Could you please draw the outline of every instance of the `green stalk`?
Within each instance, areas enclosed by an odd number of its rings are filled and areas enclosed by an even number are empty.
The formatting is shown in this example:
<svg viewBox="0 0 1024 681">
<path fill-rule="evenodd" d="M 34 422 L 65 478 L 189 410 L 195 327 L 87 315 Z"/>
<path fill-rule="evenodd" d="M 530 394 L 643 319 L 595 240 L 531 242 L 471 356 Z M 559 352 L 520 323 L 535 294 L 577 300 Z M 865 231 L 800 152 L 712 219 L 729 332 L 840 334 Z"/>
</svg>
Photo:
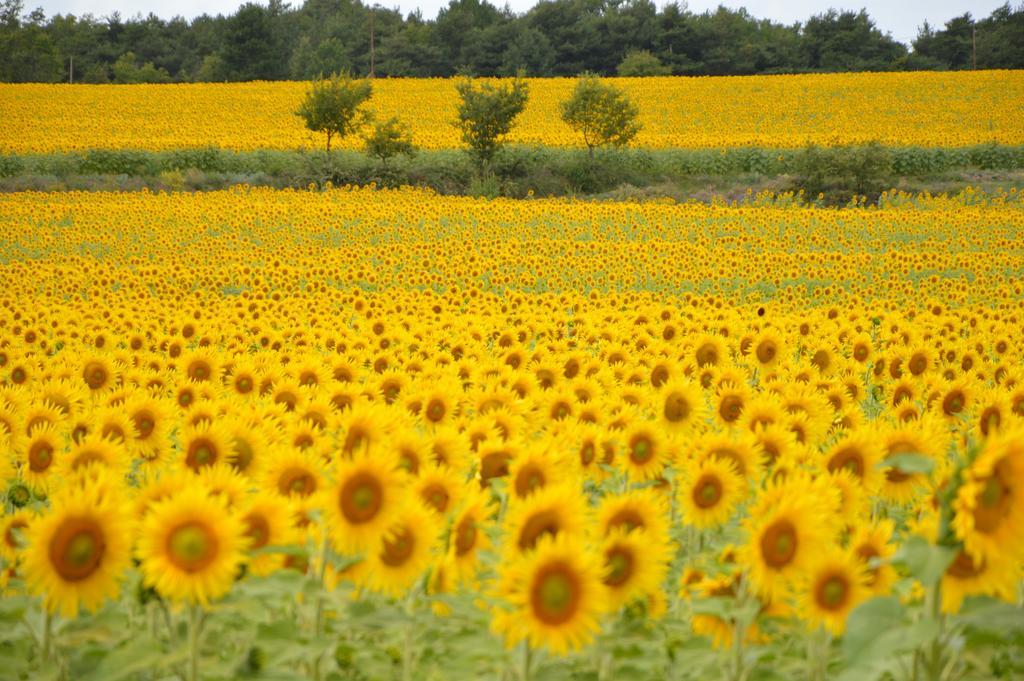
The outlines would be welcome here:
<svg viewBox="0 0 1024 681">
<path fill-rule="evenodd" d="M 42 661 L 44 665 L 49 664 L 52 635 L 52 614 L 47 607 L 44 613 L 44 622 L 41 641 L 41 651 Z"/>
<path fill-rule="evenodd" d="M 198 673 L 200 645 L 199 645 L 201 630 L 203 623 L 203 614 L 201 606 L 193 603 L 190 607 L 189 630 L 189 663 L 187 681 L 198 681 L 199 677 Z"/>
<path fill-rule="evenodd" d="M 523 655 L 522 653 L 520 676 L 522 681 L 530 681 L 532 677 L 531 661 L 531 650 L 528 641 L 524 641 L 522 644 Z"/>
<path fill-rule="evenodd" d="M 327 561 L 328 537 L 325 530 L 322 536 L 320 552 L 321 562 L 318 576 L 320 587 L 317 597 L 317 602 L 314 625 L 314 638 L 319 639 L 322 633 L 323 627 L 323 620 L 324 600 L 323 595 Z M 314 681 L 320 681 L 321 677 L 320 665 L 322 656 L 318 655 L 312 662 L 312 677 Z"/>
</svg>

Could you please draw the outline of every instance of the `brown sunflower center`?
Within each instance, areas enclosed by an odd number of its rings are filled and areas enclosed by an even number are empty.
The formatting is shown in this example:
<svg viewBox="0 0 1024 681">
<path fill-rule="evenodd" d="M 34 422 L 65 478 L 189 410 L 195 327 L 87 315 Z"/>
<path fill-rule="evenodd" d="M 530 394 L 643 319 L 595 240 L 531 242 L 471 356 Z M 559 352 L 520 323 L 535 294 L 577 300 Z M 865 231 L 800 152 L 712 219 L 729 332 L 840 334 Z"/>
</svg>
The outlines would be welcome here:
<svg viewBox="0 0 1024 681">
<path fill-rule="evenodd" d="M 132 419 L 136 428 L 138 435 L 137 439 L 143 440 L 149 437 L 153 432 L 155 428 L 155 418 L 147 412 L 143 411 L 133 415 Z"/>
<path fill-rule="evenodd" d="M 959 390 L 954 390 L 945 396 L 942 403 L 942 408 L 945 415 L 949 416 L 953 416 L 962 412 L 966 402 L 965 394 Z"/>
<path fill-rule="evenodd" d="M 765 340 L 758 344 L 755 353 L 758 361 L 763 364 L 767 364 L 773 361 L 777 353 L 777 348 L 775 343 L 770 340 Z"/>
<path fill-rule="evenodd" d="M 721 482 L 716 475 L 708 474 L 704 474 L 698 480 L 693 488 L 693 501 L 698 508 L 707 509 L 715 507 L 721 499 L 723 494 L 723 488 Z"/>
<path fill-rule="evenodd" d="M 579 608 L 582 590 L 578 577 L 570 567 L 559 561 L 545 566 L 539 570 L 533 581 L 530 596 L 531 608 L 535 617 L 545 624 L 552 626 L 561 625 L 573 618 Z"/>
<path fill-rule="evenodd" d="M 687 419 L 692 412 L 692 408 L 686 396 L 679 392 L 671 392 L 665 398 L 663 412 L 665 419 L 672 423 L 678 423 Z"/>
<path fill-rule="evenodd" d="M 546 509 L 534 513 L 527 520 L 519 534 L 518 547 L 522 550 L 532 549 L 540 538 L 545 535 L 557 535 L 561 527 L 560 518 L 554 510 Z"/>
<path fill-rule="evenodd" d="M 633 573 L 634 563 L 634 558 L 633 553 L 624 547 L 619 546 L 613 548 L 606 552 L 605 556 L 606 560 L 606 568 L 608 573 L 604 580 L 605 584 L 611 587 L 619 587 L 628 582 Z"/>
<path fill-rule="evenodd" d="M 450 498 L 446 489 L 441 485 L 436 483 L 427 486 L 422 490 L 421 495 L 422 499 L 428 504 L 443 514 L 447 510 Z"/>
<path fill-rule="evenodd" d="M 596 457 L 596 449 L 593 442 L 585 442 L 580 449 L 580 461 L 583 466 L 588 466 L 593 462 Z"/>
<path fill-rule="evenodd" d="M 980 575 L 985 569 L 985 565 L 983 561 L 977 562 L 968 555 L 964 551 L 960 551 L 956 557 L 947 569 L 946 574 L 957 579 L 969 579 Z"/>
<path fill-rule="evenodd" d="M 471 517 L 465 517 L 459 523 L 456 528 L 455 535 L 455 547 L 456 555 L 462 556 L 468 553 L 475 547 L 477 535 L 477 529 L 475 520 Z"/>
<path fill-rule="evenodd" d="M 857 477 L 863 477 L 864 469 L 864 458 L 860 451 L 852 447 L 846 447 L 836 452 L 829 460 L 827 467 L 830 472 L 834 472 L 845 469 L 849 471 Z"/>
<path fill-rule="evenodd" d="M 245 535 L 250 538 L 250 549 L 258 549 L 263 547 L 268 544 L 270 533 L 269 524 L 265 517 L 256 513 L 252 513 L 244 518 L 246 529 Z"/>
<path fill-rule="evenodd" d="M 308 470 L 298 467 L 291 467 L 282 472 L 278 479 L 278 488 L 280 493 L 285 496 L 296 495 L 306 497 L 314 493 L 316 489 L 316 479 Z"/>
<path fill-rule="evenodd" d="M 980 532 L 987 534 L 996 531 L 1008 515 L 1012 500 L 1012 490 L 1002 478 L 997 468 L 996 473 L 984 479 L 983 486 L 976 499 L 977 503 L 974 513 L 975 528 Z"/>
<path fill-rule="evenodd" d="M 105 537 L 101 526 L 95 520 L 88 518 L 68 518 L 58 527 L 49 544 L 49 557 L 51 565 L 60 577 L 66 581 L 76 582 L 86 579 L 98 569 L 106 549 Z"/>
<path fill-rule="evenodd" d="M 36 473 L 40 473 L 45 471 L 53 464 L 53 449 L 48 442 L 42 441 L 37 441 L 32 444 L 29 450 L 28 461 L 30 470 Z"/>
<path fill-rule="evenodd" d="M 403 528 L 391 537 L 387 538 L 383 541 L 383 548 L 379 556 L 382 563 L 390 567 L 399 567 L 405 564 L 411 557 L 414 551 L 416 544 L 415 536 L 407 528 Z"/>
<path fill-rule="evenodd" d="M 826 610 L 841 610 L 848 599 L 850 590 L 850 583 L 844 575 L 838 574 L 831 574 L 820 580 L 815 593 L 815 599 L 818 606 Z"/>
<path fill-rule="evenodd" d="M 427 419 L 435 423 L 440 422 L 444 417 L 446 413 L 446 408 L 444 404 L 440 399 L 434 398 L 428 402 L 425 412 Z"/>
<path fill-rule="evenodd" d="M 204 467 L 214 465 L 218 460 L 218 449 L 216 444 L 209 439 L 200 437 L 192 441 L 188 447 L 186 457 L 186 463 L 188 467 L 195 471 Z"/>
<path fill-rule="evenodd" d="M 340 497 L 340 508 L 347 521 L 353 524 L 362 524 L 370 521 L 377 516 L 383 506 L 383 488 L 378 478 L 368 472 L 360 472 L 353 476 L 343 485 Z"/>
<path fill-rule="evenodd" d="M 622 527 L 629 531 L 636 529 L 643 529 L 645 525 L 643 518 L 639 513 L 631 509 L 621 509 L 608 521 L 608 531 Z"/>
<path fill-rule="evenodd" d="M 632 438 L 629 445 L 630 453 L 630 458 L 635 464 L 642 465 L 646 463 L 652 459 L 654 455 L 654 449 L 653 442 L 645 435 L 637 435 Z"/>
<path fill-rule="evenodd" d="M 94 361 L 89 361 L 83 369 L 83 379 L 87 385 L 92 390 L 98 390 L 106 385 L 108 378 L 108 372 L 102 363 Z"/>
<path fill-rule="evenodd" d="M 871 544 L 863 544 L 856 549 L 857 556 L 863 560 L 868 567 L 866 572 L 867 574 L 867 585 L 872 588 L 878 581 L 880 569 L 877 567 L 871 567 L 871 560 L 880 556 L 879 552 Z"/>
<path fill-rule="evenodd" d="M 773 522 L 765 531 L 761 538 L 760 545 L 762 556 L 767 565 L 775 569 L 783 568 L 793 560 L 798 547 L 798 539 L 794 525 L 789 521 L 784 519 Z"/>
<path fill-rule="evenodd" d="M 208 526 L 198 521 L 188 521 L 176 527 L 168 534 L 166 546 L 167 555 L 170 562 L 183 571 L 194 573 L 202 570 L 211 564 L 216 557 L 218 549 L 218 540 Z"/>
<path fill-rule="evenodd" d="M 546 480 L 544 473 L 538 466 L 532 464 L 528 464 L 521 469 L 516 476 L 515 485 L 516 492 L 519 497 L 524 498 L 534 491 L 544 487 Z"/>
<path fill-rule="evenodd" d="M 738 419 L 742 411 L 744 404 L 742 397 L 735 395 L 726 395 L 722 400 L 719 406 L 719 413 L 722 419 L 728 423 L 732 423 Z"/>
</svg>

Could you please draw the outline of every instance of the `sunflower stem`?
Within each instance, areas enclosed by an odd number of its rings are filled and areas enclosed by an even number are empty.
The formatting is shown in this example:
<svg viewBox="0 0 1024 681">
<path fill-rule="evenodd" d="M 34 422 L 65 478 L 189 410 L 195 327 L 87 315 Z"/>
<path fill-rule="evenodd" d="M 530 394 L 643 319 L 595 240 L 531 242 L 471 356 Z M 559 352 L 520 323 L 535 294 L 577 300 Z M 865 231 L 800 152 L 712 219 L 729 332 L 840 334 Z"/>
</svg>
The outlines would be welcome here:
<svg viewBox="0 0 1024 681">
<path fill-rule="evenodd" d="M 44 619 L 43 628 L 41 636 L 41 654 L 43 665 L 49 664 L 50 655 L 52 632 L 52 614 L 47 607 L 44 611 Z"/>
<path fill-rule="evenodd" d="M 925 667 L 929 681 L 940 681 L 943 677 L 943 643 L 945 619 L 941 612 L 941 580 L 937 580 L 929 593 L 930 616 L 938 623 L 938 631 L 931 643 L 928 651 L 925 655 Z"/>
<path fill-rule="evenodd" d="M 198 673 L 199 659 L 199 645 L 201 630 L 203 623 L 203 615 L 201 607 L 195 603 L 190 606 L 189 629 L 189 663 L 187 681 L 198 681 L 199 677 Z"/>
<path fill-rule="evenodd" d="M 531 649 L 528 642 L 525 640 L 522 644 L 522 653 L 520 675 L 522 681 L 531 681 L 532 676 L 531 661 Z"/>
<path fill-rule="evenodd" d="M 322 535 L 320 550 L 320 563 L 318 575 L 319 585 L 319 591 L 317 595 L 317 600 L 314 624 L 314 638 L 319 639 L 322 633 L 323 627 L 323 621 L 325 578 L 328 559 L 328 536 L 325 530 Z M 318 655 L 312 662 L 312 677 L 314 681 L 320 681 L 321 675 L 320 665 L 322 656 Z"/>
<path fill-rule="evenodd" d="M 404 644 L 402 660 L 402 677 L 403 681 L 412 681 L 413 677 L 414 659 L 414 633 L 415 595 L 415 590 L 411 590 L 406 601 L 406 623 L 404 635 Z"/>
</svg>

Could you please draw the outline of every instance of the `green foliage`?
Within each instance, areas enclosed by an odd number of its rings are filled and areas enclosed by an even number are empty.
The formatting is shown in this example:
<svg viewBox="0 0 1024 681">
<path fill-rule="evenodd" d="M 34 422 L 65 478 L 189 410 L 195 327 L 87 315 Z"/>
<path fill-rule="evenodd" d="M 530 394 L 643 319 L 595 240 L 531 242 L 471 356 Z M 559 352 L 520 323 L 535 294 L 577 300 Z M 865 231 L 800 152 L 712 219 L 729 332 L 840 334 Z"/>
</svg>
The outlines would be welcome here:
<svg viewBox="0 0 1024 681">
<path fill-rule="evenodd" d="M 865 196 L 873 200 L 883 191 L 892 171 L 893 164 L 891 151 L 875 142 L 860 146 L 825 150 L 816 145 L 809 145 L 795 159 L 796 187 L 803 190 L 810 200 L 822 200 L 828 204 L 844 204 L 859 196 Z"/>
<path fill-rule="evenodd" d="M 308 129 L 326 134 L 326 150 L 330 151 L 332 137 L 337 136 L 343 138 L 357 131 L 366 122 L 366 115 L 359 109 L 372 95 L 372 86 L 367 79 L 354 79 L 347 73 L 340 73 L 325 79 L 321 78 L 314 81 L 299 109 L 295 113 L 302 118 Z"/>
<path fill-rule="evenodd" d="M 454 124 L 461 132 L 463 141 L 481 166 L 488 165 L 503 144 L 503 138 L 510 132 L 516 117 L 524 110 L 528 96 L 528 84 L 518 76 L 508 82 L 498 84 L 484 83 L 477 85 L 470 78 L 465 78 L 456 83 L 456 90 L 459 96 L 458 117 Z"/>
<path fill-rule="evenodd" d="M 618 75 L 624 77 L 636 77 L 670 75 L 671 67 L 664 65 L 660 59 L 647 50 L 631 50 L 616 67 Z"/>
<path fill-rule="evenodd" d="M 610 145 L 615 146 L 623 146 L 629 143 L 641 129 L 641 124 L 637 120 L 639 109 L 630 102 L 625 92 L 612 85 L 604 83 L 595 74 L 584 74 L 579 79 L 570 98 L 561 104 L 562 118 L 575 132 L 582 134 L 592 160 L 595 147 Z"/>
<path fill-rule="evenodd" d="M 391 158 L 400 155 L 410 156 L 416 151 L 412 139 L 411 130 L 396 117 L 392 117 L 386 120 L 374 123 L 369 133 L 365 138 L 365 151 L 367 155 L 378 159 L 386 166 Z"/>
<path fill-rule="evenodd" d="M 146 62 L 141 67 L 137 65 L 135 54 L 129 51 L 123 54 L 114 64 L 112 68 L 114 82 L 122 84 L 157 83 L 163 83 L 170 82 L 171 78 L 166 70 L 155 67 L 152 62 Z"/>
<path fill-rule="evenodd" d="M 80 164 L 80 172 L 90 174 L 135 175 L 154 175 L 161 171 L 154 156 L 141 151 L 123 150 L 110 151 L 106 150 L 89 150 L 84 156 Z"/>
</svg>

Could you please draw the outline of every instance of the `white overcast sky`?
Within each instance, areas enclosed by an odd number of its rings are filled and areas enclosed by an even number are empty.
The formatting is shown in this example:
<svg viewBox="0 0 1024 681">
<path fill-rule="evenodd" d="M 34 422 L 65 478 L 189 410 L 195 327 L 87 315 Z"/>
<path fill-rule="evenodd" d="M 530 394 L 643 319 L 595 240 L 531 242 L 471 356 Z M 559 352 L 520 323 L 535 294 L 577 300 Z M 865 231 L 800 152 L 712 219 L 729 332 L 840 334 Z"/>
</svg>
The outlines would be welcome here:
<svg viewBox="0 0 1024 681">
<path fill-rule="evenodd" d="M 687 3 L 691 11 L 700 12 L 714 8 L 721 4 L 734 8 L 745 7 L 756 18 L 768 18 L 788 24 L 800 21 L 830 8 L 858 10 L 864 7 L 882 31 L 903 42 L 908 42 L 915 37 L 919 26 L 926 20 L 934 27 L 940 27 L 949 19 L 969 11 L 977 18 L 988 16 L 992 10 L 1004 4 L 1005 0 L 836 0 L 832 2 L 817 0 L 751 0 L 739 1 L 692 0 Z M 166 19 L 178 15 L 190 18 L 203 14 L 230 14 L 242 3 L 238 0 L 178 0 L 174 2 L 159 2 L 155 0 L 24 0 L 26 11 L 40 5 L 48 16 L 56 13 L 91 14 L 100 18 L 116 11 L 126 18 L 139 13 L 146 14 L 153 13 Z M 378 0 L 383 7 L 402 9 L 403 15 L 419 8 L 425 18 L 434 18 L 441 7 L 447 6 L 449 0 Z M 535 4 L 535 0 L 507 0 L 513 11 L 522 12 Z M 302 0 L 290 0 L 293 6 L 300 5 Z M 503 0 L 491 0 L 494 4 L 503 5 Z M 1011 5 L 1016 6 L 1020 0 L 1011 0 Z M 661 7 L 666 0 L 655 0 Z"/>
</svg>

